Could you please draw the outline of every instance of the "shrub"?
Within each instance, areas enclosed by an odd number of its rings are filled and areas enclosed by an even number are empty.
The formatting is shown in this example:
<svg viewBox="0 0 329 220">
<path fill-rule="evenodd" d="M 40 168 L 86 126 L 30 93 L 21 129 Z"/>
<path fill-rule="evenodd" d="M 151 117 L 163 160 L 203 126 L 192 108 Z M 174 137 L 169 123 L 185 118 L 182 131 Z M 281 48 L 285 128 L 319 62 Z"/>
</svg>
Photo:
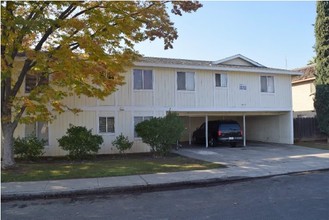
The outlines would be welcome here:
<svg viewBox="0 0 329 220">
<path fill-rule="evenodd" d="M 183 123 L 177 114 L 169 112 L 165 117 L 161 118 L 153 118 L 149 120 L 144 121 L 136 125 L 135 129 L 138 135 L 142 138 L 143 142 L 149 144 L 151 147 L 151 151 L 162 156 L 164 156 L 168 154 L 171 148 L 172 144 L 176 143 L 177 140 L 179 140 L 184 129 Z"/>
<path fill-rule="evenodd" d="M 87 127 L 69 125 L 71 126 L 67 129 L 66 135 L 59 139 L 58 140 L 60 147 L 64 150 L 68 151 L 70 159 L 84 159 L 90 157 L 93 153 L 96 154 L 100 148 L 100 146 L 103 142 L 103 138 L 101 136 L 97 135 L 93 135 L 91 130 L 87 130 Z"/>
<path fill-rule="evenodd" d="M 129 142 L 129 140 L 127 136 L 126 137 L 121 133 L 120 135 L 116 137 L 116 138 L 112 143 L 112 145 L 116 147 L 119 150 L 120 154 L 124 153 L 124 151 L 131 149 L 131 148 L 133 144 L 133 142 Z"/>
<path fill-rule="evenodd" d="M 18 137 L 19 138 L 14 139 L 14 154 L 18 156 L 20 158 L 30 160 L 34 160 L 38 158 L 43 155 L 44 146 L 46 142 L 44 139 L 40 140 L 34 135 L 30 135 L 30 136 L 22 138 Z"/>
<path fill-rule="evenodd" d="M 329 84 L 325 85 L 316 85 L 316 90 L 314 102 L 314 106 L 316 110 L 316 117 L 318 122 L 318 126 L 321 131 L 327 135 L 327 141 L 329 142 L 329 94 Z"/>
</svg>

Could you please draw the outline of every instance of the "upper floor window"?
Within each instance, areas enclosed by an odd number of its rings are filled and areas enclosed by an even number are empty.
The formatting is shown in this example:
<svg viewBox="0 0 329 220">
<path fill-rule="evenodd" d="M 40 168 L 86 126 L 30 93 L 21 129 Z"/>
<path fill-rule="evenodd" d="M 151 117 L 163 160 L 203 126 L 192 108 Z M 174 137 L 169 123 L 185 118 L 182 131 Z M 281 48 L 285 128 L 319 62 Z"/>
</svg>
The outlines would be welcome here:
<svg viewBox="0 0 329 220">
<path fill-rule="evenodd" d="M 49 81 L 48 78 L 48 77 L 40 75 L 35 75 L 27 74 L 25 78 L 25 93 L 29 93 L 38 85 L 47 85 Z"/>
<path fill-rule="evenodd" d="M 272 76 L 261 76 L 261 92 L 270 93 L 274 93 L 274 77 Z"/>
<path fill-rule="evenodd" d="M 215 74 L 215 77 L 216 87 L 227 87 L 227 74 Z"/>
<path fill-rule="evenodd" d="M 137 90 L 149 90 L 153 89 L 153 75 L 152 70 L 148 70 L 134 69 L 133 71 L 134 89 Z"/>
<path fill-rule="evenodd" d="M 193 72 L 177 72 L 177 90 L 195 91 L 195 73 Z"/>
<path fill-rule="evenodd" d="M 99 133 L 114 133 L 115 131 L 114 117 L 99 117 Z"/>
</svg>

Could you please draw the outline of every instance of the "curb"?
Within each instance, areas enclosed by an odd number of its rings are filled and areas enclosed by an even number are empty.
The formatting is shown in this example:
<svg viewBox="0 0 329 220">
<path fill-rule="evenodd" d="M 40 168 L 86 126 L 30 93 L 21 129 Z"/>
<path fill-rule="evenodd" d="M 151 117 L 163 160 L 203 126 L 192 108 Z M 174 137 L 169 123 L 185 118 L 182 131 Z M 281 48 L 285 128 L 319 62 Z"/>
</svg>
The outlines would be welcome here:
<svg viewBox="0 0 329 220">
<path fill-rule="evenodd" d="M 63 198 L 88 195 L 101 195 L 106 193 L 109 194 L 125 194 L 147 192 L 161 191 L 172 190 L 176 190 L 184 188 L 206 187 L 220 185 L 239 182 L 250 181 L 258 179 L 265 179 L 275 177 L 290 175 L 303 175 L 311 173 L 324 172 L 329 171 L 329 167 L 324 169 L 321 169 L 304 171 L 292 172 L 281 174 L 268 175 L 256 177 L 236 176 L 229 177 L 223 178 L 213 178 L 201 180 L 185 181 L 176 182 L 172 183 L 154 184 L 148 184 L 144 186 L 115 187 L 111 187 L 90 189 L 84 189 L 56 192 L 24 193 L 17 194 L 13 193 L 5 195 L 1 195 L 1 201 L 3 202 L 7 201 L 24 200 L 48 199 Z"/>
</svg>

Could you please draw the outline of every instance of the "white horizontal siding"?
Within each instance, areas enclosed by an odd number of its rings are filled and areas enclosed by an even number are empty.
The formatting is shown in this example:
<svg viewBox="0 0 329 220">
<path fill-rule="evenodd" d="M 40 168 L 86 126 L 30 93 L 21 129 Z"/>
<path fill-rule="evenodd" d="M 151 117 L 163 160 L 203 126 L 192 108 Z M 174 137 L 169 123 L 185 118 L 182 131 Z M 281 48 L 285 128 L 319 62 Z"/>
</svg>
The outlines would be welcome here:
<svg viewBox="0 0 329 220">
<path fill-rule="evenodd" d="M 169 108 L 180 107 L 184 108 L 188 107 L 216 109 L 226 108 L 239 109 L 250 108 L 254 109 L 283 108 L 291 108 L 291 87 L 290 76 L 282 75 L 268 75 L 274 77 L 274 81 L 275 93 L 262 93 L 260 90 L 260 76 L 263 74 L 236 72 L 201 71 L 195 71 L 195 91 L 177 91 L 177 70 L 165 68 L 153 68 L 154 83 L 152 90 L 134 90 L 132 80 L 132 70 L 125 73 L 126 84 L 118 87 L 118 91 L 108 97 L 103 101 L 98 101 L 98 106 L 137 107 L 143 106 L 157 109 L 166 107 Z M 81 100 L 75 97 L 68 101 L 78 107 L 85 106 L 96 106 L 95 100 L 83 96 Z M 225 73 L 228 77 L 228 83 L 227 87 L 215 87 L 215 73 Z M 239 86 L 244 86 L 247 90 L 241 90 Z"/>
<path fill-rule="evenodd" d="M 143 90 L 135 90 L 133 93 L 133 101 L 132 105 L 135 106 L 153 106 L 154 100 L 154 93 L 151 89 L 151 91 Z"/>
<path fill-rule="evenodd" d="M 134 116 L 153 116 L 157 117 L 164 116 L 169 109 L 180 111 L 187 109 L 191 111 L 201 109 L 205 112 L 212 111 L 216 112 L 225 110 L 226 112 L 235 111 L 266 111 L 291 108 L 291 91 L 290 76 L 282 75 L 274 75 L 275 89 L 275 93 L 260 93 L 260 78 L 261 74 L 254 73 L 232 72 L 223 72 L 211 70 L 188 70 L 195 72 L 195 91 L 177 91 L 177 70 L 173 69 L 156 67 L 152 69 L 154 81 L 153 89 L 148 91 L 142 90 L 135 91 L 133 88 L 132 78 L 132 70 L 127 71 L 124 75 L 126 83 L 122 86 L 118 86 L 118 90 L 103 100 L 99 100 L 83 96 L 79 97 L 75 96 L 67 98 L 64 102 L 71 107 L 77 107 L 86 110 L 76 115 L 68 112 L 58 115 L 57 119 L 50 124 L 49 129 L 50 146 L 46 150 L 46 155 L 63 155 L 66 153 L 58 147 L 57 139 L 63 136 L 70 124 L 85 126 L 96 134 L 98 130 L 98 118 L 100 115 L 105 116 L 111 116 L 115 117 L 115 134 L 102 135 L 104 139 L 104 143 L 99 153 L 117 153 L 118 151 L 111 144 L 115 137 L 121 133 L 134 142 L 133 148 L 128 152 L 147 152 L 150 148 L 139 139 L 134 139 Z M 219 88 L 215 87 L 215 73 L 226 73 L 228 76 L 228 86 L 225 88 Z M 270 117 L 261 119 L 268 120 L 269 126 L 280 129 L 284 123 L 285 116 L 280 117 L 280 124 Z M 186 128 L 191 132 L 205 120 L 201 118 L 189 125 L 185 122 Z M 15 135 L 24 135 L 24 125 L 19 125 L 16 131 Z M 287 139 L 281 131 L 277 136 L 282 139 Z M 247 90 L 240 90 L 240 84 L 246 86 Z M 188 139 L 189 133 L 184 133 L 184 140 Z M 264 127 L 264 132 L 272 132 Z M 266 141 L 265 133 L 262 137 Z"/>
</svg>

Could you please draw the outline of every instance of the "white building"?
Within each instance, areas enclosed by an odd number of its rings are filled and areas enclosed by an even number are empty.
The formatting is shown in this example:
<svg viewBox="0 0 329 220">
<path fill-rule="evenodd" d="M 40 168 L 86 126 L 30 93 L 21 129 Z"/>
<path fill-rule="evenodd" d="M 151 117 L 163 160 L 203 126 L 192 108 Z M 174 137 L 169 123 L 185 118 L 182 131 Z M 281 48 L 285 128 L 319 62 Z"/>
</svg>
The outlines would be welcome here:
<svg viewBox="0 0 329 220">
<path fill-rule="evenodd" d="M 16 131 L 16 136 L 24 136 L 34 129 L 39 137 L 47 138 L 49 143 L 46 149 L 46 155 L 62 155 L 66 153 L 58 147 L 57 139 L 63 136 L 70 124 L 84 126 L 103 136 L 104 142 L 99 154 L 118 153 L 111 143 L 120 132 L 135 142 L 130 152 L 147 152 L 150 148 L 137 137 L 134 131 L 134 125 L 148 118 L 163 116 L 170 110 L 182 116 L 186 127 L 186 131 L 181 141 L 191 141 L 191 137 L 194 130 L 207 120 L 224 119 L 233 119 L 239 122 L 244 131 L 245 140 L 251 140 L 293 144 L 293 122 L 291 76 L 300 73 L 281 69 L 268 68 L 252 60 L 241 55 L 236 55 L 228 58 L 216 61 L 206 61 L 160 58 L 144 57 L 132 68 L 124 74 L 126 84 L 119 87 L 117 91 L 103 101 L 92 98 L 82 97 L 70 97 L 65 101 L 72 106 L 84 110 L 76 116 L 69 112 L 59 115 L 52 124 L 37 123 L 33 125 L 20 125 Z"/>
</svg>

